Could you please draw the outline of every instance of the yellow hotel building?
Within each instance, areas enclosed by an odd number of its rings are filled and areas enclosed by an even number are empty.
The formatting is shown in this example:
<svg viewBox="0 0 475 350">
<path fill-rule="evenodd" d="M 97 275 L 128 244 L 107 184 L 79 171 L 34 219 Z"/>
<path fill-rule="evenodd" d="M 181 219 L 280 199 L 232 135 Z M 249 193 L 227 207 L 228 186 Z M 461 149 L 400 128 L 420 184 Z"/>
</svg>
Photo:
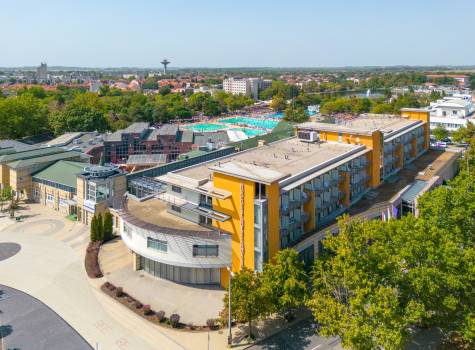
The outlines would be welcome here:
<svg viewBox="0 0 475 350">
<path fill-rule="evenodd" d="M 204 284 L 212 283 L 226 286 L 228 282 L 228 268 L 238 272 L 243 266 L 257 271 L 281 249 L 292 246 L 305 234 L 315 232 L 340 215 L 370 190 L 377 187 L 386 179 L 423 154 L 429 148 L 429 111 L 420 109 L 402 109 L 401 116 L 385 115 L 362 115 L 342 124 L 308 122 L 297 126 L 295 136 L 183 169 L 172 171 L 153 180 L 164 186 L 151 198 L 139 199 L 130 196 L 124 209 L 118 212 L 118 225 L 124 242 L 132 252 L 136 269 L 142 269 L 156 276 L 181 283 Z"/>
</svg>

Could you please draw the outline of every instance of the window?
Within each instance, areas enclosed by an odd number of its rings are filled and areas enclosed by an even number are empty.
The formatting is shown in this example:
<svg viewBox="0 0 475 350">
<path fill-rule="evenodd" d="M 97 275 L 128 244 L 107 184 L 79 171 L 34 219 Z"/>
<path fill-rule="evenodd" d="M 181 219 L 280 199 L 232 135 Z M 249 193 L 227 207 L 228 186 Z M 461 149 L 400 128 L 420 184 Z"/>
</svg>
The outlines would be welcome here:
<svg viewBox="0 0 475 350">
<path fill-rule="evenodd" d="M 49 193 L 48 192 L 46 200 L 52 202 L 54 201 L 54 195 Z"/>
<path fill-rule="evenodd" d="M 212 219 L 208 217 L 206 217 L 202 215 L 201 216 L 200 214 L 199 219 L 200 224 L 208 225 L 211 226 L 212 224 Z"/>
<path fill-rule="evenodd" d="M 176 212 L 181 213 L 181 208 L 177 206 L 173 205 L 171 205 L 171 209 Z"/>
<path fill-rule="evenodd" d="M 178 186 L 172 185 L 172 191 L 178 193 L 182 193 L 182 188 Z"/>
<path fill-rule="evenodd" d="M 40 196 L 40 191 L 38 189 L 34 189 L 34 198 L 38 199 Z"/>
<path fill-rule="evenodd" d="M 193 257 L 217 257 L 219 254 L 219 249 L 218 245 L 193 245 Z"/>
<path fill-rule="evenodd" d="M 147 247 L 153 249 L 158 250 L 163 252 L 167 252 L 167 241 L 165 241 L 149 237 L 147 237 Z"/>
</svg>

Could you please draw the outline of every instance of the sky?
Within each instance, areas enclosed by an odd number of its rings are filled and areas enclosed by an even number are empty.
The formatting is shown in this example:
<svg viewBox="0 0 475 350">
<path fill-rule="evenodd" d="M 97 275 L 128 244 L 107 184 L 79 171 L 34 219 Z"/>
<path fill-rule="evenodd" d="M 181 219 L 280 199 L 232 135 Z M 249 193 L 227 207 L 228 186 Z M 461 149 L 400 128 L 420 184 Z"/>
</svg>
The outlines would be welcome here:
<svg viewBox="0 0 475 350">
<path fill-rule="evenodd" d="M 50 66 L 103 67 L 159 67 L 161 59 L 168 58 L 172 67 L 332 67 L 355 66 L 430 65 L 475 65 L 475 0 L 469 0 L 269 0 L 15 0 L 0 0 L 0 67 L 36 66 L 43 60 Z"/>
</svg>

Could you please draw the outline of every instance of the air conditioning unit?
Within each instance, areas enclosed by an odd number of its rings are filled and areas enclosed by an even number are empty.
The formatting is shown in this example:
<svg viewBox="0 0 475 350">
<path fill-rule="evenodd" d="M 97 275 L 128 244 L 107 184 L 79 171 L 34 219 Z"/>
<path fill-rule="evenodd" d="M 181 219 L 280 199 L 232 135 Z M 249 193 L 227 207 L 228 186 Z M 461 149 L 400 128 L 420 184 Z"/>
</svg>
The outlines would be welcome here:
<svg viewBox="0 0 475 350">
<path fill-rule="evenodd" d="M 318 132 L 314 131 L 298 131 L 298 137 L 301 141 L 306 142 L 310 142 L 312 143 L 317 142 L 319 141 L 319 137 Z"/>
</svg>

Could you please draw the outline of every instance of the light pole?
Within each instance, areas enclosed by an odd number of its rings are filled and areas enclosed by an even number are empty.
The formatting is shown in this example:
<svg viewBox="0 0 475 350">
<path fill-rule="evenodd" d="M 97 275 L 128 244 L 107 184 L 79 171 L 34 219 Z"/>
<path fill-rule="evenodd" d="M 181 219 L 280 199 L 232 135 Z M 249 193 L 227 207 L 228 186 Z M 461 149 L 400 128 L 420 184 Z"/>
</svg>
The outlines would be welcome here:
<svg viewBox="0 0 475 350">
<path fill-rule="evenodd" d="M 233 274 L 231 270 L 231 267 L 227 267 L 228 273 L 229 271 L 228 291 L 228 346 L 231 346 L 232 342 L 232 337 L 231 324 L 232 320 L 231 303 L 231 290 L 232 276 Z"/>
</svg>

